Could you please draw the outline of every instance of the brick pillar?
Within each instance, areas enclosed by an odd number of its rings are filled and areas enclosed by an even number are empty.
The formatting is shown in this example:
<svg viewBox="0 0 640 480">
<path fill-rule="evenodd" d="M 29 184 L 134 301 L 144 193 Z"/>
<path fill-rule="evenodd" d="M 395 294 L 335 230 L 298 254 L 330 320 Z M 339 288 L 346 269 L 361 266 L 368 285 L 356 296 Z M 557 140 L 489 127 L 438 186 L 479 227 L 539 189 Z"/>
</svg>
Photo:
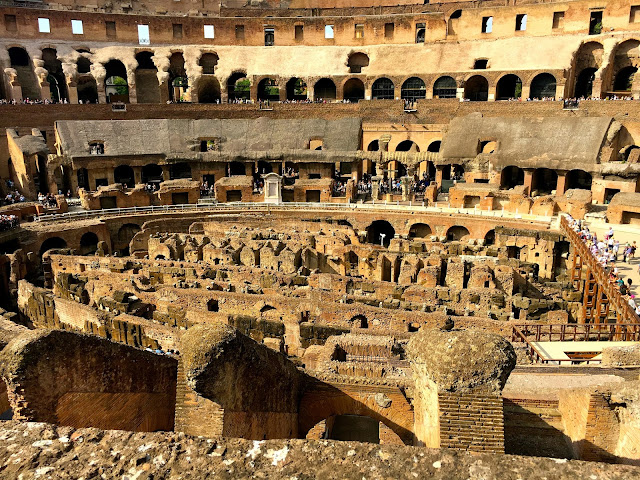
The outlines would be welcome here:
<svg viewBox="0 0 640 480">
<path fill-rule="evenodd" d="M 524 185 L 527 191 L 526 193 L 530 196 L 533 186 L 533 170 L 531 169 L 525 169 L 524 174 Z"/>
<path fill-rule="evenodd" d="M 567 178 L 566 180 L 567 171 L 557 171 L 558 175 L 556 190 L 556 195 L 559 196 L 563 195 L 566 191 L 566 184 Z"/>
<path fill-rule="evenodd" d="M 441 188 L 443 177 L 443 171 L 446 166 L 437 165 L 436 168 L 436 174 L 435 181 L 437 186 Z"/>
</svg>

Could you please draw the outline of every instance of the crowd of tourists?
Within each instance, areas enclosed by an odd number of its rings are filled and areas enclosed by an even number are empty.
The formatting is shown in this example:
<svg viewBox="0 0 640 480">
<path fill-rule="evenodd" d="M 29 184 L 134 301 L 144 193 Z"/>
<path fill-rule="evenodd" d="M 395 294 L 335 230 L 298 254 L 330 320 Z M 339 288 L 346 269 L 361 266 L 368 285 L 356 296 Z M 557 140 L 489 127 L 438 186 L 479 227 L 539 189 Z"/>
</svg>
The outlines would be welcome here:
<svg viewBox="0 0 640 480">
<path fill-rule="evenodd" d="M 0 231 L 7 231 L 16 228 L 19 224 L 19 220 L 17 216 L 12 214 L 8 215 L 0 214 Z"/>
<path fill-rule="evenodd" d="M 38 194 L 38 201 L 44 206 L 50 208 L 54 208 L 58 206 L 55 196 L 49 193 L 43 195 L 40 191 Z M 70 190 L 68 193 L 68 197 L 70 197 Z"/>
<path fill-rule="evenodd" d="M 214 196 L 214 186 L 213 184 L 209 185 L 208 181 L 204 180 L 203 180 L 200 186 L 200 195 L 201 197 L 205 197 Z"/>
<path fill-rule="evenodd" d="M 14 191 L 9 191 L 4 198 L 4 203 L 8 205 L 13 204 L 24 202 L 26 201 L 26 197 L 20 193 L 16 190 Z"/>
<path fill-rule="evenodd" d="M 635 240 L 631 243 L 627 242 L 623 245 L 620 241 L 614 238 L 614 231 L 612 226 L 602 239 L 599 239 L 596 233 L 590 231 L 588 227 L 580 220 L 576 220 L 568 216 L 569 223 L 573 229 L 587 246 L 593 256 L 603 268 L 608 275 L 611 282 L 627 300 L 631 308 L 635 311 L 636 315 L 640 316 L 640 306 L 635 299 L 635 295 L 630 291 L 633 283 L 631 278 L 624 279 L 616 267 L 616 263 L 622 255 L 622 262 L 629 263 L 635 258 L 637 246 Z M 638 272 L 640 275 L 640 263 L 638 266 Z"/>
<path fill-rule="evenodd" d="M 356 186 L 358 195 L 371 195 L 372 186 L 371 175 L 367 173 L 364 173 L 359 181 L 358 181 Z"/>
</svg>

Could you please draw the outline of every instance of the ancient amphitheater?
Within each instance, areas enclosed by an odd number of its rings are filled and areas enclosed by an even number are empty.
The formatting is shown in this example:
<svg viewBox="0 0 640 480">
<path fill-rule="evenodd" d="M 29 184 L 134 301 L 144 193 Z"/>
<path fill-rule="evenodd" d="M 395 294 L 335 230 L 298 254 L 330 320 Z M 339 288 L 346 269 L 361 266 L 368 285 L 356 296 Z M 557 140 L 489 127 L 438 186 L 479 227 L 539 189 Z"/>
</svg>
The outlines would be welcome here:
<svg viewBox="0 0 640 480">
<path fill-rule="evenodd" d="M 640 479 L 640 297 L 640 260 L 634 253 L 640 238 L 640 48 L 640 6 L 628 1 L 471 1 L 362 0 L 140 1 L 2 0 L 0 6 L 0 191 L 0 479 L 148 479 L 255 478 Z"/>
</svg>

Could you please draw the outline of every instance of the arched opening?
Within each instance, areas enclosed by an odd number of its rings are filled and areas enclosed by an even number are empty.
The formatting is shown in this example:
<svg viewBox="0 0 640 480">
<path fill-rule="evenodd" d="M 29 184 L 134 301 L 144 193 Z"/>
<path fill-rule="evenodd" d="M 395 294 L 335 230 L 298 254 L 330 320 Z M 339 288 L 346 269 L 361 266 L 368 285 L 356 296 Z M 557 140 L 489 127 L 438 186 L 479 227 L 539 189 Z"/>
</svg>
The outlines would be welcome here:
<svg viewBox="0 0 640 480">
<path fill-rule="evenodd" d="M 447 23 L 447 34 L 450 35 L 457 35 L 458 25 L 462 12 L 461 10 L 455 10 L 451 15 Z"/>
<path fill-rule="evenodd" d="M 441 147 L 441 141 L 439 140 L 437 140 L 430 143 L 427 149 L 428 152 L 439 152 Z"/>
<path fill-rule="evenodd" d="M 60 165 L 55 169 L 54 174 L 55 181 L 59 192 L 65 193 L 71 190 L 71 172 L 72 170 L 70 166 L 66 166 Z"/>
<path fill-rule="evenodd" d="M 94 254 L 97 249 L 97 245 L 99 240 L 97 235 L 92 232 L 88 232 L 83 234 L 80 240 L 80 255 L 87 255 Z"/>
<path fill-rule="evenodd" d="M 218 300 L 214 299 L 210 299 L 207 303 L 207 310 L 210 312 L 218 312 L 219 310 L 219 304 Z"/>
<path fill-rule="evenodd" d="M 575 91 L 575 97 L 580 98 L 588 98 L 592 96 L 593 92 L 593 83 L 595 79 L 596 68 L 586 68 L 581 71 L 577 78 L 576 82 Z"/>
<path fill-rule="evenodd" d="M 361 73 L 363 68 L 369 66 L 369 57 L 365 54 L 361 52 L 357 52 L 349 55 L 347 64 L 348 64 L 351 73 Z"/>
<path fill-rule="evenodd" d="M 199 64 L 202 68 L 202 73 L 206 75 L 213 75 L 215 72 L 215 68 L 218 62 L 219 58 L 217 54 L 213 53 L 205 53 L 200 57 Z"/>
<path fill-rule="evenodd" d="M 364 98 L 364 85 L 362 81 L 355 78 L 351 78 L 344 84 L 343 91 L 343 96 L 345 100 L 356 103 L 360 100 Z"/>
<path fill-rule="evenodd" d="M 314 98 L 317 100 L 336 100 L 336 88 L 335 83 L 331 80 L 326 78 L 322 78 L 315 83 L 314 88 Z"/>
<path fill-rule="evenodd" d="M 16 70 L 18 80 L 22 88 L 22 97 L 34 100 L 39 100 L 41 97 L 41 93 L 39 85 L 32 66 L 30 57 L 25 49 L 18 47 L 12 47 L 8 49 L 10 60 L 10 67 Z"/>
<path fill-rule="evenodd" d="M 388 173 L 390 178 L 395 179 L 399 179 L 407 175 L 407 171 L 406 166 L 402 163 L 398 161 L 392 161 L 388 163 Z M 392 189 L 392 193 L 401 193 L 401 184 L 397 184 L 396 190 Z"/>
<path fill-rule="evenodd" d="M 539 195 L 549 195 L 556 189 L 558 176 L 556 172 L 553 170 L 545 168 L 539 168 L 534 171 L 532 181 L 532 196 Z"/>
<path fill-rule="evenodd" d="M 379 142 L 378 140 L 374 140 L 370 142 L 367 147 L 367 151 L 379 151 L 380 147 Z"/>
<path fill-rule="evenodd" d="M 134 174 L 133 170 L 130 166 L 126 165 L 120 165 L 114 169 L 114 182 L 118 184 L 122 184 L 129 188 L 133 188 L 135 185 Z"/>
<path fill-rule="evenodd" d="M 368 320 L 365 315 L 357 315 L 353 317 L 352 317 L 350 321 L 350 322 L 353 327 L 354 328 L 358 328 L 365 329 L 369 327 Z"/>
<path fill-rule="evenodd" d="M 480 75 L 474 75 L 465 82 L 464 93 L 464 98 L 473 101 L 487 101 L 488 97 L 488 82 L 486 78 Z"/>
<path fill-rule="evenodd" d="M 450 76 L 443 76 L 438 78 L 434 84 L 433 89 L 433 98 L 456 98 L 457 88 L 457 84 L 454 78 Z"/>
<path fill-rule="evenodd" d="M 418 152 L 420 151 L 418 145 L 414 142 L 410 140 L 404 140 L 397 145 L 395 151 L 404 152 Z"/>
<path fill-rule="evenodd" d="M 640 146 L 634 145 L 630 145 L 623 147 L 619 152 L 619 160 L 624 161 L 629 161 L 630 157 L 631 157 L 634 150 L 640 150 Z M 632 155 L 637 155 L 637 153 Z"/>
<path fill-rule="evenodd" d="M 227 79 L 227 86 L 228 98 L 230 102 L 237 101 L 250 100 L 250 81 L 243 72 L 235 72 Z"/>
<path fill-rule="evenodd" d="M 148 164 L 143 166 L 141 172 L 141 180 L 143 184 L 157 183 L 161 183 L 163 180 L 163 172 L 162 167 L 156 164 Z"/>
<path fill-rule="evenodd" d="M 82 104 L 93 103 L 98 103 L 98 93 L 97 82 L 93 77 L 89 75 L 85 75 L 78 78 L 77 83 L 77 89 L 78 99 Z"/>
<path fill-rule="evenodd" d="M 186 100 L 185 95 L 189 87 L 185 67 L 185 62 L 183 54 L 180 52 L 176 52 L 171 55 L 169 69 L 169 100 L 176 102 L 181 102 Z"/>
<path fill-rule="evenodd" d="M 188 163 L 184 162 L 181 162 L 170 165 L 170 180 L 183 179 L 192 179 L 191 167 Z"/>
<path fill-rule="evenodd" d="M 613 87 L 614 92 L 619 93 L 626 94 L 630 94 L 632 87 L 634 78 L 638 68 L 633 66 L 629 66 L 622 69 L 616 74 Z"/>
<path fill-rule="evenodd" d="M 82 56 L 78 58 L 77 63 L 77 68 L 78 74 L 87 74 L 91 73 L 91 61 L 86 57 Z"/>
<path fill-rule="evenodd" d="M 432 235 L 432 231 L 429 225 L 422 223 L 416 223 L 410 227 L 409 234 L 409 238 L 426 238 Z"/>
<path fill-rule="evenodd" d="M 524 185 L 524 170 L 516 166 L 508 166 L 502 170 L 501 175 L 501 188 L 511 189 L 519 185 Z"/>
<path fill-rule="evenodd" d="M 470 236 L 470 232 L 466 227 L 462 226 L 451 226 L 447 231 L 446 236 L 447 240 L 452 241 L 463 241 L 467 240 Z"/>
<path fill-rule="evenodd" d="M 517 75 L 509 74 L 502 77 L 498 82 L 496 88 L 496 94 L 497 100 L 505 100 L 521 98 L 522 92 L 522 80 Z"/>
<path fill-rule="evenodd" d="M 367 242 L 370 243 L 385 246 L 383 247 L 388 247 L 392 238 L 395 236 L 395 230 L 389 222 L 385 220 L 376 220 L 369 225 L 366 230 L 367 232 Z"/>
<path fill-rule="evenodd" d="M 198 102 L 204 104 L 220 103 L 221 96 L 220 85 L 216 77 L 210 76 L 206 77 L 201 77 L 198 82 Z"/>
<path fill-rule="evenodd" d="M 117 242 L 115 246 L 116 249 L 119 250 L 122 255 L 127 256 L 130 254 L 129 245 L 136 233 L 142 230 L 139 225 L 131 223 L 127 223 L 120 227 L 117 234 Z"/>
<path fill-rule="evenodd" d="M 495 231 L 496 230 L 492 229 L 485 234 L 484 241 L 484 245 L 487 246 L 494 245 L 495 243 Z"/>
<path fill-rule="evenodd" d="M 244 163 L 235 161 L 234 162 L 230 162 L 228 166 L 228 176 L 241 176 L 246 175 L 246 168 Z"/>
<path fill-rule="evenodd" d="M 59 237 L 51 237 L 42 242 L 41 246 L 39 253 L 41 257 L 46 251 L 53 249 L 58 249 L 67 248 L 67 242 L 63 239 Z"/>
<path fill-rule="evenodd" d="M 105 64 L 106 75 L 105 84 L 105 92 L 108 103 L 119 102 L 129 103 L 129 89 L 127 79 L 127 71 L 123 63 L 118 60 L 111 60 Z"/>
<path fill-rule="evenodd" d="M 306 100 L 308 96 L 307 87 L 306 82 L 299 78 L 293 77 L 287 82 L 286 86 L 287 100 L 299 101 Z"/>
<path fill-rule="evenodd" d="M 161 103 L 160 87 L 157 75 L 157 68 L 153 60 L 153 52 L 148 51 L 144 51 L 136 54 L 135 58 L 138 64 L 135 73 L 137 100 L 138 103 Z"/>
<path fill-rule="evenodd" d="M 36 162 L 36 167 L 37 175 L 34 176 L 34 186 L 36 191 L 44 194 L 49 193 L 47 174 L 46 157 L 42 154 L 38 154 Z M 10 157 L 9 161 L 10 173 L 11 174 L 10 178 L 15 178 L 15 169 L 12 162 Z"/>
<path fill-rule="evenodd" d="M 552 75 L 548 73 L 542 73 L 535 76 L 531 83 L 530 90 L 530 98 L 534 99 L 555 98 L 556 96 L 556 78 Z"/>
<path fill-rule="evenodd" d="M 566 180 L 566 185 L 567 189 L 582 189 L 591 190 L 592 184 L 592 175 L 584 170 L 576 169 L 568 172 Z"/>
<path fill-rule="evenodd" d="M 57 57 L 57 51 L 52 48 L 44 48 L 42 51 L 42 59 L 44 62 L 44 67 L 48 72 L 47 80 L 49 84 L 51 97 L 52 101 L 57 102 L 64 100 L 68 100 L 65 75 L 64 74 L 61 61 Z"/>
<path fill-rule="evenodd" d="M 264 175 L 273 172 L 273 168 L 271 163 L 262 160 L 258 162 L 258 172 L 257 170 L 258 175 Z"/>
<path fill-rule="evenodd" d="M 279 101 L 279 86 L 277 80 L 270 78 L 265 78 L 259 82 L 258 87 L 258 99 L 260 100 Z"/>
<path fill-rule="evenodd" d="M 389 79 L 383 77 L 375 80 L 372 86 L 372 98 L 376 100 L 389 99 L 395 99 L 395 87 L 393 82 Z"/>
<path fill-rule="evenodd" d="M 401 90 L 401 97 L 403 100 L 414 101 L 418 99 L 422 99 L 426 98 L 426 86 L 423 80 L 417 77 L 411 77 L 405 81 L 402 85 Z"/>
</svg>

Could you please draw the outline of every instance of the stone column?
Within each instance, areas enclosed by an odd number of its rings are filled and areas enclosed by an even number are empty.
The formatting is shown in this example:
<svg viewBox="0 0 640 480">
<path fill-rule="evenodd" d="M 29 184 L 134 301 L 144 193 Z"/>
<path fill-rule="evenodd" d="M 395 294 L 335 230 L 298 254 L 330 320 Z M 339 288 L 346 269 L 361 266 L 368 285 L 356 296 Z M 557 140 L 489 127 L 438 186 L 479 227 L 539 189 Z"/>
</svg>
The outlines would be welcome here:
<svg viewBox="0 0 640 480">
<path fill-rule="evenodd" d="M 133 166 L 135 167 L 132 167 L 134 174 L 134 183 L 137 184 L 141 184 L 142 182 L 141 174 L 142 170 L 142 167 L 138 166 Z"/>
<path fill-rule="evenodd" d="M 372 85 L 371 83 L 367 83 L 365 86 L 365 100 L 371 100 L 372 98 Z"/>
<path fill-rule="evenodd" d="M 524 185 L 526 192 L 526 194 L 531 195 L 532 189 L 533 178 L 533 174 L 534 170 L 532 169 L 525 169 L 524 172 Z"/>
<path fill-rule="evenodd" d="M 567 190 L 566 185 L 567 180 L 566 175 L 567 177 L 567 171 L 562 171 L 558 170 L 557 173 L 558 174 L 556 190 L 556 196 L 562 196 L 566 191 Z"/>
<path fill-rule="evenodd" d="M 135 78 L 135 72 L 127 69 L 127 80 L 129 92 L 129 103 L 133 104 L 137 103 L 137 94 Z"/>
<path fill-rule="evenodd" d="M 528 99 L 530 95 L 530 85 L 524 85 L 523 83 L 522 88 L 521 98 L 524 100 Z"/>
<path fill-rule="evenodd" d="M 487 101 L 496 101 L 497 89 L 496 85 L 489 85 L 488 92 L 488 97 Z"/>
<path fill-rule="evenodd" d="M 407 347 L 407 356 L 410 361 L 415 384 L 414 398 L 415 434 L 418 445 L 434 448 L 449 448 L 466 451 L 490 453 L 504 453 L 504 418 L 501 392 L 516 363 L 516 354 L 510 343 L 499 335 L 489 334 L 477 329 L 461 330 L 454 329 L 452 318 L 443 318 L 441 329 L 421 330 L 413 335 Z"/>
<path fill-rule="evenodd" d="M 342 83 L 338 83 L 337 85 L 336 83 L 336 101 L 343 101 L 344 97 L 344 90 L 343 85 Z"/>
<path fill-rule="evenodd" d="M 445 167 L 450 167 L 447 165 L 437 165 L 436 168 L 436 172 L 435 181 L 438 188 L 442 186 L 443 176 L 443 171 Z"/>
</svg>

